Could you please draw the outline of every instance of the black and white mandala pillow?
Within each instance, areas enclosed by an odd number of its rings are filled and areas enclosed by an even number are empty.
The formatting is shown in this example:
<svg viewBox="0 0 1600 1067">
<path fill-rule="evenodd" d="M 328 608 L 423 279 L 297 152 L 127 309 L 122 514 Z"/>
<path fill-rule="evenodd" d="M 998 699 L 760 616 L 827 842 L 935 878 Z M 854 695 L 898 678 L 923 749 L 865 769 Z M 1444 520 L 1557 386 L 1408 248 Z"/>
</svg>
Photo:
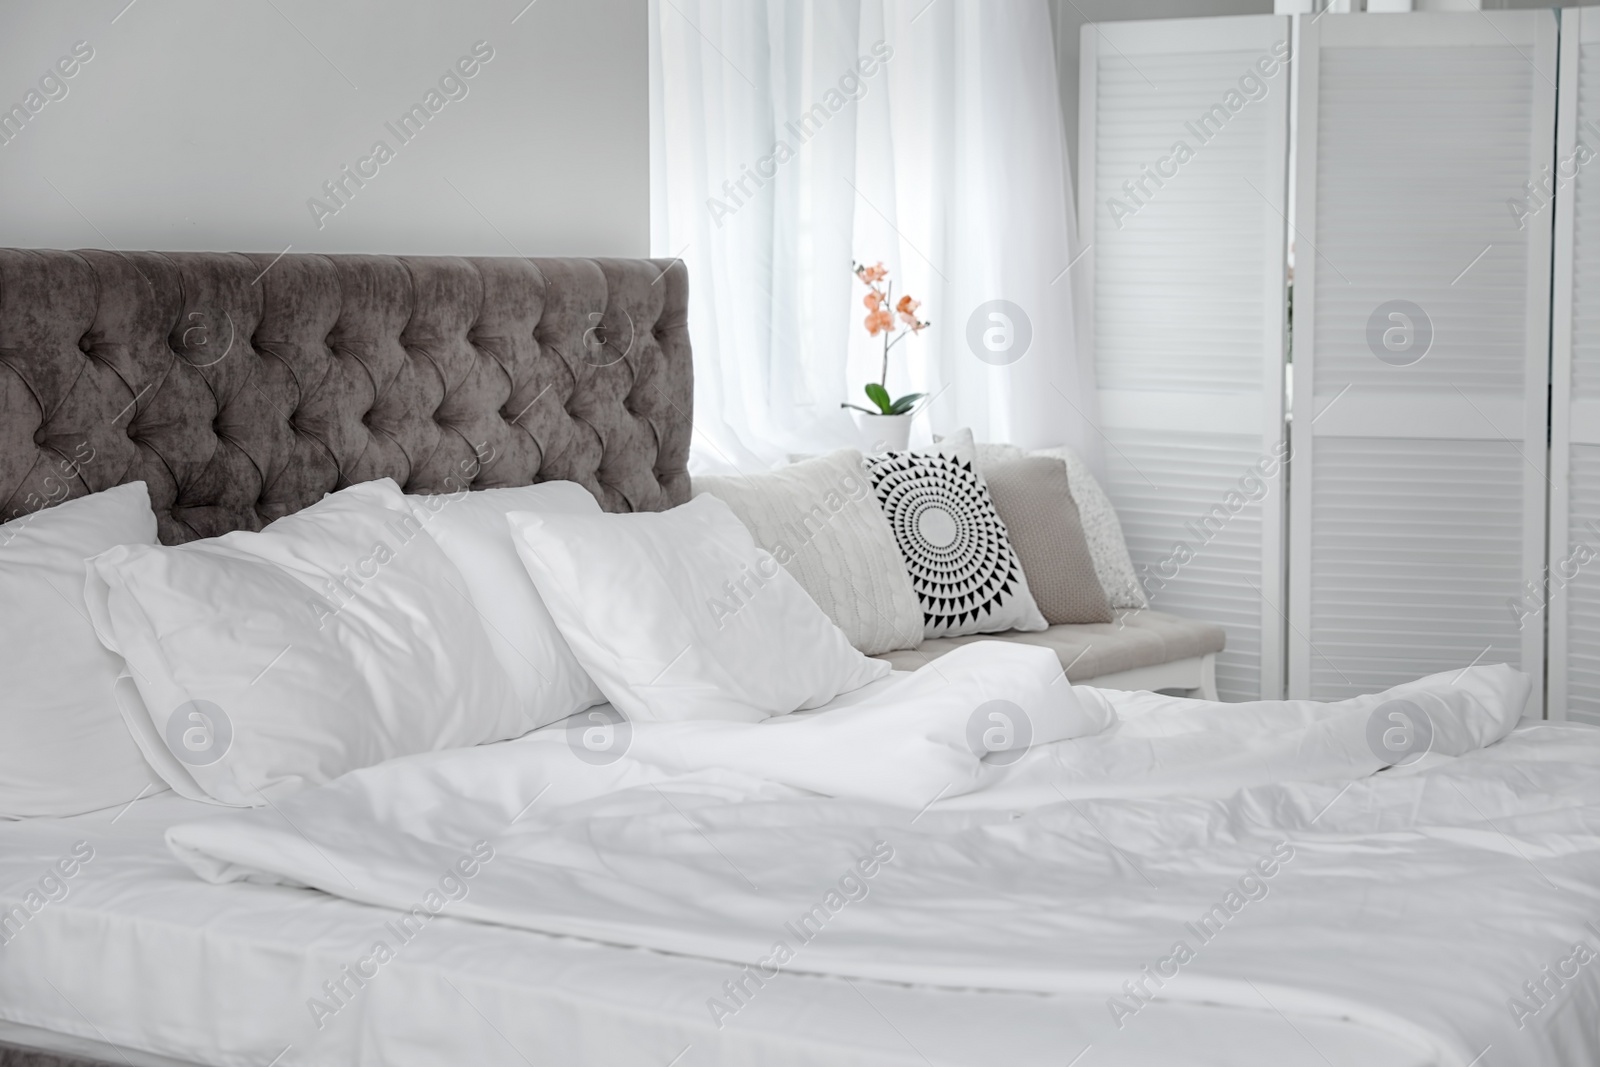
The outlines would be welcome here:
<svg viewBox="0 0 1600 1067">
<path fill-rule="evenodd" d="M 1022 567 L 986 489 L 971 460 L 933 453 L 894 452 L 869 460 L 868 470 L 877 498 L 888 520 L 923 611 L 925 638 L 1020 630 L 1042 630 L 1048 627 L 1028 588 Z"/>
</svg>

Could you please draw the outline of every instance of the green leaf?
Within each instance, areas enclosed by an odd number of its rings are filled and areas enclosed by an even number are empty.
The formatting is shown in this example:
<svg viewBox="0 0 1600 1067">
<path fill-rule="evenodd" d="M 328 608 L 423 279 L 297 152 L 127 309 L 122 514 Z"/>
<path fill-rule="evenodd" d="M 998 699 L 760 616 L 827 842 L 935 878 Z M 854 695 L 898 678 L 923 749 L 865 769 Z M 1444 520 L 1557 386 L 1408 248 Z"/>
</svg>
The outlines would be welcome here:
<svg viewBox="0 0 1600 1067">
<path fill-rule="evenodd" d="M 865 388 L 865 393 L 878 407 L 883 414 L 893 414 L 890 397 L 883 385 L 876 383 L 869 383 Z"/>
<path fill-rule="evenodd" d="M 927 394 L 921 393 L 913 393 L 902 397 L 894 401 L 887 413 L 895 415 L 903 414 L 912 409 L 919 400 Z"/>
</svg>

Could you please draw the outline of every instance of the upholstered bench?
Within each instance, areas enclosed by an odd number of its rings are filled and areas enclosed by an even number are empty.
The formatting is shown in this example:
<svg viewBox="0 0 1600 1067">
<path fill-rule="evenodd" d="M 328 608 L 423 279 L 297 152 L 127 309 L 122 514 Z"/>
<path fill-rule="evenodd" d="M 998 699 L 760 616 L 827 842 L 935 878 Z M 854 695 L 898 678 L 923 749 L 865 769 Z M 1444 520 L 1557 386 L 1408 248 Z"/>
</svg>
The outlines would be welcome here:
<svg viewBox="0 0 1600 1067">
<path fill-rule="evenodd" d="M 1058 655 L 1070 681 L 1105 688 L 1131 690 L 1181 690 L 1205 699 L 1216 699 L 1214 658 L 1225 647 L 1225 631 L 1220 625 L 1192 620 L 1148 609 L 1119 611 L 1115 622 L 1053 626 L 1043 631 L 975 635 L 927 640 L 915 648 L 889 652 L 876 657 L 901 670 L 912 670 L 962 645 L 983 640 L 1005 640 L 1046 646 Z"/>
</svg>

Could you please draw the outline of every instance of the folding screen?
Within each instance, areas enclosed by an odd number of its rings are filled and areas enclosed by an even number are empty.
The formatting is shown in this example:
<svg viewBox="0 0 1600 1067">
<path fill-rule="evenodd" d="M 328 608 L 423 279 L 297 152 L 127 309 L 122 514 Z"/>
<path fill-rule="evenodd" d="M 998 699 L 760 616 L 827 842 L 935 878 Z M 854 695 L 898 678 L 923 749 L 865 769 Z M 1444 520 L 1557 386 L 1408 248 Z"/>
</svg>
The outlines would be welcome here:
<svg viewBox="0 0 1600 1067">
<path fill-rule="evenodd" d="M 1594 161 L 1600 157 L 1600 13 L 1579 8 L 1562 11 L 1558 128 L 1555 158 L 1536 176 L 1532 186 L 1509 197 L 1506 206 L 1525 225 L 1536 226 L 1553 208 L 1556 225 L 1551 426 L 1551 489 L 1548 587 L 1531 589 L 1514 602 L 1514 610 L 1531 624 L 1547 617 L 1550 647 L 1548 691 L 1551 717 L 1600 722 L 1600 175 Z"/>
<path fill-rule="evenodd" d="M 1506 661 L 1542 677 L 1544 624 L 1536 612 L 1520 619 L 1513 606 L 1542 575 L 1545 548 L 1546 448 L 1551 231 L 1549 214 L 1509 210 L 1553 158 L 1557 23 L 1551 11 L 1514 12 L 1303 17 L 1297 54 L 1296 267 L 1294 316 L 1293 487 L 1290 521 L 1289 691 L 1292 696 L 1338 698 L 1472 663 Z"/>
<path fill-rule="evenodd" d="M 1218 689 L 1231 700 L 1279 696 L 1283 686 L 1283 420 L 1285 232 L 1290 19 L 1273 15 L 1089 25 L 1082 30 L 1079 225 L 1092 288 L 1080 317 L 1084 351 L 1095 351 L 1108 487 L 1155 609 L 1223 623 L 1229 645 L 1218 661 Z"/>
</svg>

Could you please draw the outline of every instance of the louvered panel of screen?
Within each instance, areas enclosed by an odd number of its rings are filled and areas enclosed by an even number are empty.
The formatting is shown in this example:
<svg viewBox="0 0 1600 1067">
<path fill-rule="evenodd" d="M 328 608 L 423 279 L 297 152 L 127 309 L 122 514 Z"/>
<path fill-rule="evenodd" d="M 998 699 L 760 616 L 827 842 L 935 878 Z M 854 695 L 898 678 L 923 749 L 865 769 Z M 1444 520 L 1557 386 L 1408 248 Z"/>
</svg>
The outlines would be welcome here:
<svg viewBox="0 0 1600 1067">
<path fill-rule="evenodd" d="M 1517 662 L 1520 656 L 1519 627 L 1504 601 L 1521 577 L 1523 461 L 1507 442 L 1334 437 L 1318 441 L 1313 470 L 1310 649 L 1311 688 L 1319 699 L 1337 699 L 1385 688 L 1428 674 L 1460 668 L 1470 661 Z"/>
<path fill-rule="evenodd" d="M 1555 138 L 1556 21 L 1552 11 L 1331 17 L 1303 21 L 1297 75 L 1294 463 L 1290 525 L 1290 694 L 1336 698 L 1476 662 L 1508 662 L 1539 677 L 1544 666 L 1543 626 L 1518 626 L 1508 604 L 1542 572 L 1545 544 L 1550 224 L 1521 224 L 1507 204 L 1550 158 Z"/>
<path fill-rule="evenodd" d="M 1255 469 L 1259 439 L 1250 435 L 1190 434 L 1111 429 L 1107 463 L 1112 482 L 1122 488 L 1119 510 L 1130 551 L 1136 560 L 1147 561 L 1144 577 L 1160 610 L 1224 624 L 1230 641 L 1216 664 L 1218 693 L 1232 699 L 1255 699 L 1260 687 L 1261 666 L 1259 569 L 1262 537 L 1262 503 L 1270 482 Z"/>
<path fill-rule="evenodd" d="M 1523 597 L 1515 608 L 1529 626 L 1547 624 L 1549 641 L 1549 716 L 1600 723 L 1600 172 L 1600 15 L 1580 8 L 1562 12 L 1561 106 L 1556 149 L 1556 232 L 1552 362 L 1550 537 L 1546 586 Z M 1539 221 L 1551 209 L 1530 196 L 1512 202 L 1527 222 Z"/>
<path fill-rule="evenodd" d="M 1588 545 L 1596 555 L 1586 564 L 1580 562 L 1586 554 L 1574 554 L 1570 549 L 1556 560 L 1574 559 L 1567 569 L 1575 575 L 1568 581 L 1557 563 L 1551 584 L 1562 586 L 1551 601 L 1560 608 L 1564 631 L 1564 657 L 1557 659 L 1552 628 L 1551 717 L 1564 709 L 1566 718 L 1600 724 L 1600 573 L 1600 477 L 1600 445 L 1574 444 L 1570 449 L 1569 514 L 1566 526 L 1569 546 Z M 1532 602 L 1523 604 L 1524 610 L 1537 606 Z M 1563 684 L 1558 697 L 1557 679 Z"/>
<path fill-rule="evenodd" d="M 1572 107 L 1563 109 L 1558 157 L 1572 177 L 1571 184 L 1563 182 L 1557 196 L 1558 245 L 1565 229 L 1576 239 L 1565 251 L 1572 270 L 1573 295 L 1582 295 L 1570 305 L 1571 342 L 1570 382 L 1573 396 L 1591 400 L 1600 398 L 1600 187 L 1595 164 L 1600 162 L 1600 40 L 1584 41 L 1585 36 L 1600 36 L 1600 11 L 1585 16 L 1582 8 L 1564 12 L 1564 61 L 1568 64 L 1562 75 L 1561 100 Z M 1580 132 L 1585 145 L 1596 157 L 1580 165 L 1576 147 Z M 1542 216 L 1533 214 L 1534 200 L 1517 197 L 1530 222 Z M 1558 246 L 1558 262 L 1564 251 Z"/>
<path fill-rule="evenodd" d="M 1107 488 L 1129 537 L 1131 552 L 1159 610 L 1221 623 L 1228 629 L 1228 648 L 1218 659 L 1219 691 L 1228 699 L 1254 699 L 1282 695 L 1282 482 L 1284 317 L 1289 19 L 1271 16 L 1101 23 L 1083 28 L 1081 70 L 1080 226 L 1092 289 L 1080 318 L 1083 350 L 1095 352 L 1102 426 L 1107 438 Z M 1235 507 L 1230 491 L 1259 461 L 1272 469 L 1257 498 Z M 1195 554 L 1172 574 L 1157 573 L 1182 542 Z M 1197 539 L 1190 525 L 1209 521 L 1222 529 L 1210 539 Z"/>
</svg>

